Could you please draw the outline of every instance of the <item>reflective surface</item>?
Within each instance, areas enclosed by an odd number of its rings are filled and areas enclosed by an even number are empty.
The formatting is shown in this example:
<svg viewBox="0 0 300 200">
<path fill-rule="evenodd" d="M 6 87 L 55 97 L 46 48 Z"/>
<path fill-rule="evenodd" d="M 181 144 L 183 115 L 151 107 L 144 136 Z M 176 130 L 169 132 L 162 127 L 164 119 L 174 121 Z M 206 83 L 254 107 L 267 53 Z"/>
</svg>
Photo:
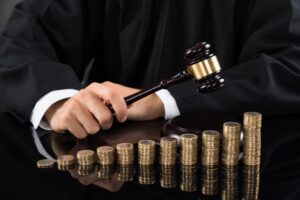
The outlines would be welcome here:
<svg viewBox="0 0 300 200">
<path fill-rule="evenodd" d="M 281 199 L 300 199 L 300 151 L 299 147 L 300 137 L 300 128 L 298 124 L 299 116 L 287 116 L 264 118 L 262 133 L 262 162 L 259 174 L 257 167 L 240 166 L 213 166 L 207 167 L 199 165 L 192 166 L 174 165 L 162 166 L 157 160 L 154 165 L 126 165 L 95 165 L 90 168 L 82 168 L 76 164 L 68 169 L 57 169 L 57 165 L 51 169 L 38 169 L 35 162 L 42 158 L 38 153 L 33 142 L 30 129 L 25 125 L 21 124 L 11 116 L 1 115 L 0 132 L 2 136 L 0 148 L 2 162 L 1 167 L 5 189 L 0 191 L 0 199 L 7 199 L 8 194 L 12 199 L 24 197 L 35 199 L 145 199 L 254 199 L 258 198 L 268 200 Z M 94 135 L 84 140 L 77 140 L 70 135 L 53 133 L 48 133 L 41 137 L 43 144 L 51 155 L 55 158 L 59 155 L 66 154 L 76 155 L 77 151 L 85 149 L 95 150 L 98 146 L 106 145 L 113 146 L 123 142 L 129 142 L 135 144 L 135 153 L 137 153 L 137 141 L 144 139 L 150 139 L 158 142 L 161 137 L 167 135 L 161 131 L 164 121 L 159 120 L 148 122 L 130 122 L 115 126 L 112 130 Z M 156 160 L 158 159 L 159 148 L 156 144 Z"/>
</svg>

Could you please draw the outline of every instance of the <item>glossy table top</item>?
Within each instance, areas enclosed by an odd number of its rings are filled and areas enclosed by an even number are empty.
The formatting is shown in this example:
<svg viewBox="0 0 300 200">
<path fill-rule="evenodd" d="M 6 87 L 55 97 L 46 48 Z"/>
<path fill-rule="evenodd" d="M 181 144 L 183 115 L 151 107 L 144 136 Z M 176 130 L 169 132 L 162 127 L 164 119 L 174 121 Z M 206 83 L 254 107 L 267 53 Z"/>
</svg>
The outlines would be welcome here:
<svg viewBox="0 0 300 200">
<path fill-rule="evenodd" d="M 253 199 L 257 193 L 260 199 L 300 199 L 300 127 L 298 123 L 299 116 L 264 117 L 262 133 L 262 160 L 259 174 L 255 168 L 250 168 L 241 164 L 230 168 L 222 166 L 208 168 L 200 165 L 194 166 L 162 166 L 156 161 L 154 166 L 140 166 L 136 164 L 129 166 L 111 166 L 110 168 L 96 165 L 91 171 L 81 171 L 76 165 L 68 171 L 60 171 L 56 167 L 49 169 L 37 169 L 36 161 L 42 158 L 38 153 L 33 142 L 30 128 L 8 115 L 0 115 L 0 132 L 2 136 L 0 151 L 2 158 L 1 170 L 4 174 L 2 178 L 6 186 L 4 190 L 0 192 L 0 198 L 9 194 L 11 198 L 27 197 L 35 199 L 142 199 Z M 41 141 L 51 156 L 55 158 L 59 155 L 66 154 L 71 154 L 75 155 L 78 150 L 89 149 L 95 150 L 98 146 L 108 145 L 113 146 L 123 142 L 129 142 L 134 144 L 143 139 L 150 139 L 158 142 L 162 136 L 169 135 L 171 133 L 162 131 L 165 121 L 160 120 L 145 122 L 128 122 L 124 124 L 116 125 L 110 130 L 91 136 L 84 140 L 77 140 L 70 135 L 48 132 L 41 137 Z M 219 123 L 217 115 L 215 123 L 204 122 L 203 128 L 218 129 L 223 117 Z M 157 142 L 156 149 L 156 158 L 159 158 L 159 146 Z M 178 137 L 181 132 L 172 131 L 172 136 Z M 213 182 L 205 179 L 207 175 L 214 180 Z M 208 122 L 214 119 L 207 117 Z"/>
</svg>

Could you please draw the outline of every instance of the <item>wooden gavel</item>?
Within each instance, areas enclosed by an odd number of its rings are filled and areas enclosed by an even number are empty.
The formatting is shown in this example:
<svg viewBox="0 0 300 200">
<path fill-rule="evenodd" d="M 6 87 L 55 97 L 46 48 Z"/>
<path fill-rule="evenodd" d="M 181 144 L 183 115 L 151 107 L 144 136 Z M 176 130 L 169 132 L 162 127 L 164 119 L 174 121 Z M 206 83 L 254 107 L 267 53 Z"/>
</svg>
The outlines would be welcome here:
<svg viewBox="0 0 300 200">
<path fill-rule="evenodd" d="M 191 79 L 193 79 L 197 86 L 198 93 L 206 93 L 214 91 L 220 88 L 224 85 L 224 79 L 220 74 L 221 68 L 218 61 L 216 55 L 211 52 L 211 45 L 205 42 L 197 43 L 192 47 L 185 51 L 184 58 L 186 69 L 180 72 L 171 78 L 167 80 L 163 80 L 157 85 L 148 89 L 140 91 L 124 98 L 127 105 L 129 105 L 161 89 L 165 89 L 172 85 Z M 111 103 L 108 106 L 110 110 L 114 113 Z"/>
</svg>

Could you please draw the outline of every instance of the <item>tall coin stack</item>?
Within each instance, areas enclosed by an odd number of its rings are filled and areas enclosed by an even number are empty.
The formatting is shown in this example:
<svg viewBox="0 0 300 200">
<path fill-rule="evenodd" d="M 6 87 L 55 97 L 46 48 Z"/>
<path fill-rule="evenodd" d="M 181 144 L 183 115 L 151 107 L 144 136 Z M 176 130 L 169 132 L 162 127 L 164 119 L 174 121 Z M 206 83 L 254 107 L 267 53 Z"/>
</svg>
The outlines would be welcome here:
<svg viewBox="0 0 300 200">
<path fill-rule="evenodd" d="M 198 150 L 198 136 L 194 134 L 182 134 L 180 138 L 180 160 L 182 165 L 193 165 L 197 164 Z"/>
<path fill-rule="evenodd" d="M 196 175 L 197 170 L 196 165 L 182 165 L 180 166 L 181 170 L 181 174 L 180 189 L 182 191 L 189 192 L 193 192 L 197 190 L 197 173 Z"/>
<path fill-rule="evenodd" d="M 138 142 L 138 163 L 141 165 L 153 165 L 155 160 L 155 142 L 152 140 L 142 140 Z"/>
<path fill-rule="evenodd" d="M 227 122 L 223 124 L 223 131 L 222 150 L 222 164 L 225 165 L 237 165 L 239 160 L 239 154 L 240 140 L 241 130 L 241 126 L 239 123 L 235 122 Z"/>
<path fill-rule="evenodd" d="M 208 130 L 207 131 L 203 131 L 202 136 L 202 153 L 201 157 L 202 165 L 218 165 L 219 161 L 219 157 L 220 141 L 220 133 L 216 131 Z"/>
<path fill-rule="evenodd" d="M 139 165 L 139 169 L 138 180 L 140 184 L 145 185 L 150 185 L 155 183 L 155 174 L 154 165 Z"/>
<path fill-rule="evenodd" d="M 238 166 L 236 165 L 230 165 L 232 166 L 227 165 L 222 167 L 222 182 L 221 199 L 224 200 L 238 200 L 239 195 L 238 194 Z"/>
<path fill-rule="evenodd" d="M 129 165 L 133 164 L 134 160 L 134 148 L 133 144 L 129 143 L 121 143 L 116 146 L 117 152 L 117 160 L 118 164 L 123 165 Z"/>
<path fill-rule="evenodd" d="M 71 169 L 74 166 L 75 158 L 73 155 L 62 155 L 57 157 L 57 164 L 58 170 L 62 171 L 66 171 Z"/>
<path fill-rule="evenodd" d="M 120 181 L 124 182 L 131 181 L 133 180 L 134 176 L 134 168 L 133 164 L 118 164 L 117 167 L 117 180 Z"/>
<path fill-rule="evenodd" d="M 244 114 L 244 129 L 243 150 L 243 163 L 246 165 L 260 165 L 261 147 L 261 133 L 262 119 L 262 115 L 261 113 L 253 112 L 247 112 L 245 113 Z"/>
<path fill-rule="evenodd" d="M 114 148 L 110 146 L 102 146 L 97 148 L 97 163 L 100 165 L 111 165 L 113 164 L 115 159 Z"/>
<path fill-rule="evenodd" d="M 175 188 L 177 186 L 176 175 L 176 169 L 175 165 L 160 165 L 160 185 L 161 187 L 170 189 L 171 188 Z"/>
<path fill-rule="evenodd" d="M 176 163 L 176 155 L 177 141 L 175 138 L 171 137 L 162 137 L 160 141 L 160 164 L 165 165 L 175 165 Z"/>
<path fill-rule="evenodd" d="M 217 195 L 219 191 L 219 187 L 218 177 L 219 179 L 218 170 L 218 165 L 202 165 L 201 176 L 201 190 L 202 194 L 207 195 Z"/>
<path fill-rule="evenodd" d="M 243 165 L 243 171 L 242 169 L 243 174 L 242 183 L 242 199 L 245 200 L 258 200 L 259 193 L 260 175 L 259 170 L 260 172 L 259 165 Z"/>
</svg>

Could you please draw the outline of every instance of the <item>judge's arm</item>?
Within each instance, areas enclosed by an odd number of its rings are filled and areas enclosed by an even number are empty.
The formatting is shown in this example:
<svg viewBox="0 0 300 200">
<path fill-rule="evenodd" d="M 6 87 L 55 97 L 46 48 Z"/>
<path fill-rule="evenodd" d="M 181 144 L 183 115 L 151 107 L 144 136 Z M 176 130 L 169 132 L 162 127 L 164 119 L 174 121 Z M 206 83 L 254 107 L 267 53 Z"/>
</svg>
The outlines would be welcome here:
<svg viewBox="0 0 300 200">
<path fill-rule="evenodd" d="M 6 112 L 13 115 L 23 122 L 29 122 L 33 111 L 39 101 L 54 91 L 67 90 L 80 90 L 76 95 L 71 98 L 57 102 L 49 108 L 45 116 L 54 130 L 59 131 L 69 130 L 77 137 L 81 138 L 85 137 L 88 133 L 96 133 L 101 128 L 105 129 L 110 127 L 112 122 L 112 114 L 105 105 L 104 101 L 111 103 L 115 111 L 116 118 L 120 121 L 124 121 L 127 116 L 127 108 L 123 98 L 118 92 L 114 91 L 107 85 L 95 83 L 83 89 L 80 81 L 83 76 L 84 68 L 94 55 L 96 36 L 99 35 L 98 30 L 97 15 L 101 15 L 101 1 L 87 1 L 73 0 L 57 1 L 47 0 L 43 1 L 35 0 L 28 0 L 16 6 L 6 28 L 0 38 L 0 89 L 1 93 L 0 100 L 0 112 Z M 88 7 L 89 9 L 83 10 Z"/>
</svg>

